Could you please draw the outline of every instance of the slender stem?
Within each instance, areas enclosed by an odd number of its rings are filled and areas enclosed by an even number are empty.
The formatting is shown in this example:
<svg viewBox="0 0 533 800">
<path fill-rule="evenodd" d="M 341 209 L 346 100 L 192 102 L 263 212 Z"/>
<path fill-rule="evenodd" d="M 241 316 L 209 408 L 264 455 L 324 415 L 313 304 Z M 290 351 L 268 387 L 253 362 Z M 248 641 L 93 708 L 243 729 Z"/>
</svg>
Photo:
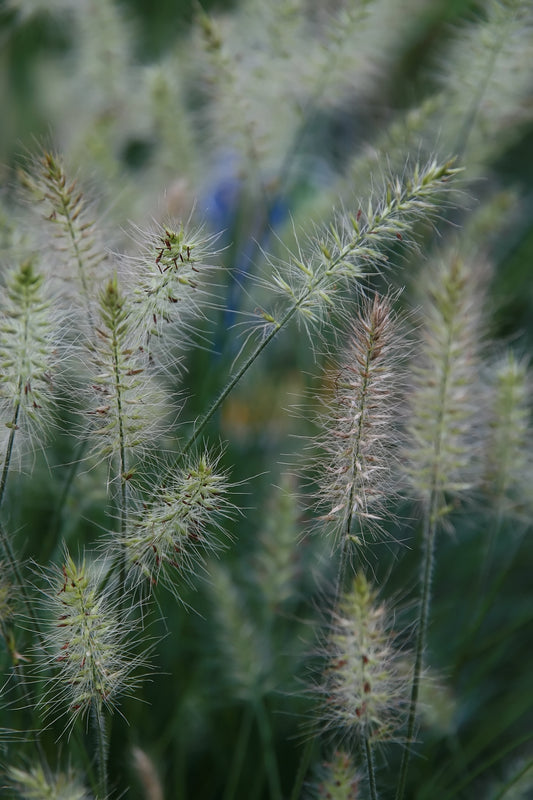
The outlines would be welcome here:
<svg viewBox="0 0 533 800">
<path fill-rule="evenodd" d="M 123 476 L 124 474 L 122 467 L 125 466 L 125 462 L 121 456 L 121 498 L 120 510 L 119 533 L 122 542 L 127 526 L 127 513 L 128 493 L 126 481 Z M 126 592 L 125 591 L 127 566 L 126 556 L 126 552 L 123 546 L 120 564 L 120 596 L 124 601 Z"/>
<path fill-rule="evenodd" d="M 248 705 L 243 713 L 236 747 L 233 754 L 231 767 L 228 779 L 223 796 L 223 800 L 232 800 L 234 799 L 242 769 L 252 727 L 253 715 L 251 709 Z"/>
<path fill-rule="evenodd" d="M 429 616 L 431 595 L 431 585 L 434 563 L 435 537 L 437 525 L 436 520 L 436 493 L 433 491 L 432 502 L 425 519 L 424 542 L 424 555 L 419 620 L 415 652 L 415 660 L 406 737 L 406 743 L 401 764 L 396 800 L 402 800 L 405 791 L 407 772 L 413 743 L 416 714 L 426 637 Z"/>
<path fill-rule="evenodd" d="M 371 800 L 378 800 L 378 796 L 375 775 L 375 767 L 372 746 L 368 736 L 365 736 L 364 743 L 365 757 L 367 768 Z"/>
<path fill-rule="evenodd" d="M 93 759 L 89 757 L 87 750 L 87 746 L 76 725 L 73 730 L 73 738 L 76 743 L 79 755 L 83 763 L 84 772 L 87 777 L 94 795 L 98 800 L 99 790 L 98 782 L 94 773 L 94 766 Z M 105 797 L 100 800 L 106 800 Z"/>
<path fill-rule="evenodd" d="M 97 706 L 93 711 L 93 721 L 97 742 L 98 770 L 100 790 L 100 794 L 103 799 L 108 798 L 107 750 L 107 740 L 105 718 L 101 706 Z"/>
<path fill-rule="evenodd" d="M 348 561 L 348 551 L 349 543 L 348 538 L 344 536 L 341 543 L 341 553 L 339 562 L 333 606 L 332 605 L 333 612 L 337 607 L 344 588 L 345 578 Z"/>
<path fill-rule="evenodd" d="M 275 752 L 272 739 L 272 732 L 270 724 L 262 698 L 257 698 L 254 703 L 255 712 L 263 747 L 264 759 L 270 791 L 271 800 L 282 800 L 282 795 L 278 769 Z"/>
</svg>

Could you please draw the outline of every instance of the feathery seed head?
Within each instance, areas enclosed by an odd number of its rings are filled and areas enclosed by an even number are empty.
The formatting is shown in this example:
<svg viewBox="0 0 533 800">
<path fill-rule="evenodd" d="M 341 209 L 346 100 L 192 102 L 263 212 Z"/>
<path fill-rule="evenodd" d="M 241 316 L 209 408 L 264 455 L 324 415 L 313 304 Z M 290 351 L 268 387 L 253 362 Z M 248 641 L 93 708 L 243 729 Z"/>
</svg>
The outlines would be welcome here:
<svg viewBox="0 0 533 800">
<path fill-rule="evenodd" d="M 50 268 L 51 276 L 58 277 L 58 267 L 64 290 L 69 283 L 74 283 L 69 299 L 74 305 L 79 305 L 80 295 L 86 314 L 89 309 L 90 298 L 98 275 L 98 267 L 104 259 L 102 252 L 98 246 L 94 222 L 90 219 L 83 194 L 77 187 L 75 180 L 69 180 L 60 159 L 49 152 L 45 152 L 29 171 L 20 173 L 21 184 L 31 197 L 43 206 L 43 215 L 45 222 L 53 227 L 56 245 L 53 249 L 53 263 Z"/>
<path fill-rule="evenodd" d="M 7 777 L 10 785 L 22 800 L 90 800 L 90 796 L 80 782 L 75 774 L 71 772 L 46 775 L 42 766 L 36 765 L 25 770 L 13 767 L 9 767 L 7 771 Z"/>
<path fill-rule="evenodd" d="M 298 256 L 292 255 L 287 265 L 273 269 L 273 288 L 290 304 L 287 314 L 299 316 L 307 328 L 318 324 L 328 310 L 342 305 L 339 295 L 340 287 L 354 281 L 359 281 L 367 274 L 385 265 L 387 261 L 386 250 L 399 241 L 408 243 L 414 224 L 420 220 L 428 220 L 434 215 L 446 185 L 460 170 L 452 166 L 452 161 L 442 163 L 432 160 L 422 167 L 416 163 L 410 174 L 394 177 L 385 183 L 377 200 L 370 199 L 365 209 L 361 208 L 354 214 L 340 215 L 338 223 L 317 234 L 307 255 L 299 251 Z M 275 314 L 268 319 L 269 324 L 279 325 Z"/>
<path fill-rule="evenodd" d="M 325 652 L 326 666 L 323 685 L 319 688 L 323 698 L 323 719 L 326 730 L 342 730 L 348 735 L 359 735 L 372 741 L 386 741 L 397 736 L 407 702 L 409 679 L 405 674 L 399 651 L 395 648 L 391 628 L 392 620 L 386 607 L 377 603 L 377 594 L 362 573 L 357 573 L 351 589 L 341 597 L 338 608 L 333 615 Z"/>
<path fill-rule="evenodd" d="M 229 570 L 220 564 L 212 564 L 209 571 L 215 618 L 217 622 L 216 632 L 220 650 L 227 676 L 237 695 L 246 700 L 254 699 L 266 691 L 268 683 L 272 682 L 272 669 L 271 650 L 266 637 L 248 611 L 249 605 L 236 584 Z"/>
<path fill-rule="evenodd" d="M 36 435 L 45 428 L 50 420 L 52 393 L 52 381 L 51 374 L 57 362 L 50 303 L 46 297 L 43 276 L 35 269 L 32 260 L 23 262 L 9 274 L 0 305 L 0 402 L 4 425 L 9 429 L 21 428 L 32 435 Z"/>
<path fill-rule="evenodd" d="M 441 63 L 440 78 L 444 88 L 446 114 L 442 120 L 441 135 L 455 153 L 459 148 L 468 153 L 467 164 L 483 163 L 494 151 L 496 143 L 497 153 L 505 140 L 517 135 L 521 128 L 520 123 L 531 119 L 530 97 L 531 93 L 531 67 L 533 52 L 533 10 L 529 0 L 488 0 L 482 5 L 483 13 L 473 24 L 463 26 L 451 40 L 451 48 Z"/>
<path fill-rule="evenodd" d="M 295 596 L 295 586 L 298 573 L 301 569 L 297 525 L 298 508 L 296 498 L 289 479 L 285 478 L 282 486 L 278 491 L 267 513 L 264 526 L 259 535 L 259 548 L 254 559 L 253 581 L 260 587 L 266 605 L 270 612 L 277 610 L 285 603 Z"/>
<path fill-rule="evenodd" d="M 206 234 L 202 228 L 191 228 L 181 223 L 177 226 L 160 226 L 146 233 L 138 232 L 139 245 L 143 255 L 130 260 L 135 274 L 136 286 L 132 310 L 139 327 L 139 335 L 145 339 L 151 335 L 161 336 L 164 323 L 180 322 L 180 334 L 191 316 L 199 314 L 201 302 L 206 302 L 206 275 L 213 270 L 213 262 L 219 252 L 213 247 L 217 237 Z"/>
<path fill-rule="evenodd" d="M 99 589 L 99 574 L 88 569 L 84 561 L 78 566 L 67 552 L 61 569 L 55 568 L 48 578 L 50 587 L 46 595 L 50 614 L 48 622 L 49 628 L 45 638 L 45 653 L 41 654 L 54 669 L 56 674 L 40 702 L 49 716 L 59 709 L 70 718 L 66 727 L 71 727 L 79 716 L 85 717 L 91 709 L 99 713 L 103 706 L 113 709 L 119 695 L 134 688 L 137 680 L 131 675 L 139 660 L 133 655 L 135 642 L 132 637 L 133 625 L 117 607 L 109 590 Z"/>
<path fill-rule="evenodd" d="M 327 508 L 325 519 L 331 521 L 338 543 L 353 539 L 352 528 L 356 522 L 360 532 L 378 529 L 384 506 L 395 494 L 392 472 L 398 435 L 395 429 L 403 341 L 391 304 L 391 298 L 376 296 L 372 299 L 364 300 L 359 313 L 350 326 L 348 345 L 343 356 L 340 368 L 335 377 L 335 392 L 324 428 L 321 450 L 326 453 L 326 467 L 323 454 L 319 456 L 316 469 L 321 479 L 319 499 L 321 506 Z"/>
<path fill-rule="evenodd" d="M 531 493 L 531 482 L 533 475 L 533 466 L 531 453 L 532 441 L 529 401 L 531 394 L 531 384 L 526 361 L 518 361 L 512 353 L 507 353 L 495 367 L 492 379 L 492 401 L 489 419 L 489 437 L 486 447 L 486 466 L 485 481 L 493 502 L 507 512 L 518 512 Z"/>
<path fill-rule="evenodd" d="M 70 771 L 66 773 L 46 774 L 41 765 L 35 765 L 25 769 L 13 767 L 7 767 L 7 778 L 10 786 L 21 800 L 90 800 L 90 796 L 74 773 Z"/>
<path fill-rule="evenodd" d="M 149 355 L 137 344 L 136 324 L 131 311 L 131 306 L 123 293 L 115 275 L 106 285 L 99 297 L 99 322 L 96 331 L 96 340 L 90 348 L 94 371 L 90 415 L 94 424 L 96 437 L 95 451 L 103 457 L 114 459 L 120 457 L 122 462 L 124 453 L 138 450 L 154 440 L 165 412 L 166 403 L 163 393 L 150 373 Z"/>
<path fill-rule="evenodd" d="M 155 585 L 161 580 L 179 596 L 179 588 L 176 584 L 182 580 L 190 580 L 204 561 L 207 553 L 219 550 L 221 546 L 220 540 L 209 528 L 221 528 L 220 519 L 231 515 L 231 505 L 227 497 L 229 486 L 226 474 L 218 468 L 218 462 L 206 452 L 181 470 L 170 486 L 159 489 L 156 501 L 144 509 L 132 520 L 121 544 L 121 549 L 126 555 L 130 578 L 135 585 L 147 580 L 149 585 Z"/>
<path fill-rule="evenodd" d="M 315 800 L 356 800 L 359 796 L 359 776 L 353 765 L 350 755 L 343 751 L 336 751 L 330 761 L 323 764 L 319 774 L 319 783 L 313 787 L 310 796 Z"/>
<path fill-rule="evenodd" d="M 422 311 L 425 317 L 421 331 L 421 351 L 413 368 L 413 384 L 410 394 L 411 408 L 408 434 L 409 440 L 405 452 L 408 476 L 419 497 L 427 504 L 433 496 L 439 506 L 434 511 L 438 516 L 448 510 L 443 496 L 450 493 L 459 493 L 470 487 L 477 477 L 477 433 L 480 421 L 479 384 L 478 363 L 479 359 L 482 294 L 479 284 L 479 274 L 458 255 L 452 255 L 431 272 L 426 283 Z"/>
</svg>

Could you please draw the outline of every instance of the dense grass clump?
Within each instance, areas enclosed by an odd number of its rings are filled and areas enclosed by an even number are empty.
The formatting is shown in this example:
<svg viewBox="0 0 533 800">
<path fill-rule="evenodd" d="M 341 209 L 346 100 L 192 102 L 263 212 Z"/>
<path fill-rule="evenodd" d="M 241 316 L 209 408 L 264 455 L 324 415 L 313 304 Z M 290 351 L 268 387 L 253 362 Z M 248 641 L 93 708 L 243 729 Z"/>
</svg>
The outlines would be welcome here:
<svg viewBox="0 0 533 800">
<path fill-rule="evenodd" d="M 7 797 L 57 800 L 190 798 L 220 800 L 526 798 L 531 791 L 531 536 L 533 461 L 531 410 L 531 188 L 533 7 L 523 0 L 446 4 L 422 0 L 242 1 L 217 11 L 159 4 L 141 24 L 137 3 L 9 0 L 0 15 L 0 31 L 14 67 L 0 88 L 16 122 L 0 131 L 2 190 L 0 196 L 0 703 L 0 782 Z"/>
</svg>

